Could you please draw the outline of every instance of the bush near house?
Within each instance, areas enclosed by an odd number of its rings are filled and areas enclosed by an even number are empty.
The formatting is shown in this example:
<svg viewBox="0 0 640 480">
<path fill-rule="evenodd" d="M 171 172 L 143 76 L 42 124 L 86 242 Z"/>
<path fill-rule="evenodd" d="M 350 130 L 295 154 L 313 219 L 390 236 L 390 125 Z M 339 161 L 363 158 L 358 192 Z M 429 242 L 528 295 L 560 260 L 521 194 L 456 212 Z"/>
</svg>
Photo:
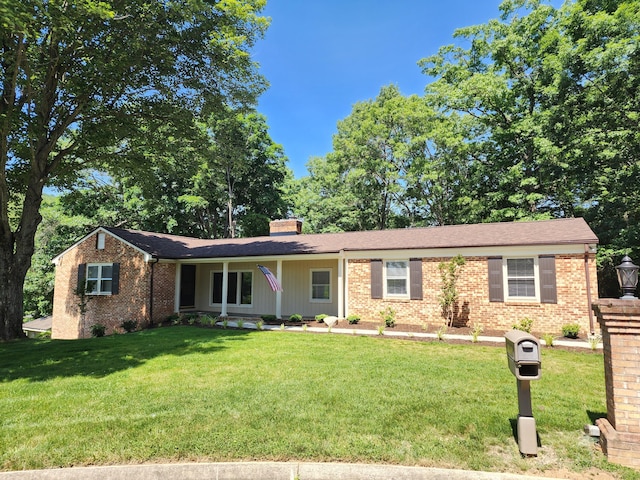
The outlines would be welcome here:
<svg viewBox="0 0 640 480">
<path fill-rule="evenodd" d="M 563 325 L 562 329 L 562 333 L 564 337 L 571 338 L 573 339 L 578 338 L 580 330 L 580 326 L 581 325 L 573 323 L 575 324 L 569 324 Z"/>
</svg>

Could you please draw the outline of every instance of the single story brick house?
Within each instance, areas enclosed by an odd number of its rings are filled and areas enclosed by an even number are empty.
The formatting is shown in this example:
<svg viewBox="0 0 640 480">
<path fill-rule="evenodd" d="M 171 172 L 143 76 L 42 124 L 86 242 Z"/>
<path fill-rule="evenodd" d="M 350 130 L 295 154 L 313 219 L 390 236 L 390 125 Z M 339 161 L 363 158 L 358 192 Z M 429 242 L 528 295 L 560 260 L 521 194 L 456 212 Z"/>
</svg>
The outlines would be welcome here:
<svg viewBox="0 0 640 480">
<path fill-rule="evenodd" d="M 271 236 L 211 240 L 108 227 L 98 228 L 53 259 L 56 266 L 52 338 L 69 339 L 89 336 L 89 326 L 99 323 L 107 326 L 107 333 L 113 332 L 123 320 L 137 320 L 141 326 L 160 322 L 175 312 L 210 312 L 218 316 L 252 317 L 270 313 L 284 319 L 297 312 L 308 318 L 323 313 L 343 318 L 356 313 L 364 321 L 381 322 L 380 312 L 390 307 L 395 311 L 398 323 L 439 325 L 444 321 L 439 303 L 441 280 L 438 265 L 459 254 L 466 258 L 457 285 L 459 296 L 456 325 L 480 323 L 485 329 L 507 329 L 524 318 L 533 318 L 535 331 L 559 334 L 563 324 L 579 323 L 583 332 L 592 332 L 591 300 L 597 296 L 595 254 L 598 238 L 582 218 L 528 222 L 492 223 L 375 231 L 317 234 L 301 234 L 301 221 L 294 219 L 271 221 Z M 268 267 L 283 289 L 275 291 L 257 265 Z M 87 299 L 84 316 L 80 307 L 79 286 Z"/>
</svg>

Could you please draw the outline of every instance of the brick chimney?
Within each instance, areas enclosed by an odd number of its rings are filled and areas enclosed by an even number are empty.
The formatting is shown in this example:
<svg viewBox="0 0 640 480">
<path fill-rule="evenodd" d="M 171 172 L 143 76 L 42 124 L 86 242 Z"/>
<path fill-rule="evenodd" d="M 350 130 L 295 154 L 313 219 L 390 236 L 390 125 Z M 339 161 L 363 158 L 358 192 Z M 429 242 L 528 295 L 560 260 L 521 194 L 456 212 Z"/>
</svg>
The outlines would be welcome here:
<svg viewBox="0 0 640 480">
<path fill-rule="evenodd" d="M 291 218 L 287 219 L 274 220 L 270 222 L 270 236 L 298 235 L 302 233 L 302 221 L 296 218 Z"/>
</svg>

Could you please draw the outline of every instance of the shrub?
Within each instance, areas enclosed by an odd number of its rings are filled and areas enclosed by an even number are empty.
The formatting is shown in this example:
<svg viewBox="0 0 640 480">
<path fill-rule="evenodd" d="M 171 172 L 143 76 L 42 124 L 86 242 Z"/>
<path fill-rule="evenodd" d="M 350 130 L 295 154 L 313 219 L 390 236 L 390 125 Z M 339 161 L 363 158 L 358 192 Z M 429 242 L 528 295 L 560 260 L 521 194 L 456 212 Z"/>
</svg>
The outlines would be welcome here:
<svg viewBox="0 0 640 480">
<path fill-rule="evenodd" d="M 185 321 L 186 320 L 189 325 L 194 325 L 197 321 L 199 316 L 195 313 L 190 313 L 185 315 L 184 316 Z"/>
<path fill-rule="evenodd" d="M 444 340 L 445 335 L 447 332 L 447 324 L 444 324 L 437 330 L 436 335 L 438 340 L 440 341 Z"/>
<path fill-rule="evenodd" d="M 176 313 L 173 314 L 168 316 L 167 319 L 167 320 L 170 324 L 175 325 L 179 324 L 182 322 L 182 318 L 180 314 Z"/>
<path fill-rule="evenodd" d="M 553 347 L 554 337 L 552 334 L 547 333 L 542 335 L 542 338 L 547 346 L 549 347 Z"/>
<path fill-rule="evenodd" d="M 590 347 L 592 350 L 596 350 L 600 341 L 602 340 L 602 336 L 599 334 L 593 334 L 595 335 L 590 335 L 588 336 L 588 340 Z"/>
<path fill-rule="evenodd" d="M 472 335 L 472 342 L 477 344 L 479 335 L 482 333 L 483 329 L 482 325 L 479 323 L 475 323 L 473 326 L 471 333 Z"/>
<path fill-rule="evenodd" d="M 356 324 L 360 321 L 360 317 L 359 315 L 351 314 L 353 315 L 349 315 L 347 318 L 349 324 Z"/>
<path fill-rule="evenodd" d="M 260 331 L 263 330 L 264 324 L 265 323 L 261 320 L 260 320 L 256 322 L 256 329 Z"/>
<path fill-rule="evenodd" d="M 442 313 L 446 320 L 447 326 L 453 326 L 455 319 L 455 313 L 457 309 L 458 296 L 457 285 L 461 267 L 466 263 L 464 258 L 459 253 L 448 262 L 441 262 L 438 267 L 441 277 L 441 292 L 439 296 L 440 305 L 442 309 Z"/>
<path fill-rule="evenodd" d="M 570 338 L 574 339 L 579 337 L 578 336 L 580 331 L 580 325 L 576 323 L 572 323 L 574 324 L 569 324 L 563 325 L 562 329 L 562 333 L 564 337 Z"/>
<path fill-rule="evenodd" d="M 293 322 L 301 322 L 303 318 L 304 317 L 300 314 L 292 314 L 289 318 L 290 321 Z"/>
<path fill-rule="evenodd" d="M 200 323 L 205 326 L 214 326 L 217 320 L 216 317 L 209 315 L 205 315 L 200 318 Z"/>
<path fill-rule="evenodd" d="M 137 328 L 138 322 L 134 320 L 126 320 L 122 322 L 120 326 L 125 332 L 130 333 L 136 330 Z"/>
<path fill-rule="evenodd" d="M 96 337 L 102 337 L 105 335 L 106 331 L 106 326 L 102 324 L 95 324 L 90 327 L 91 336 Z"/>
<path fill-rule="evenodd" d="M 533 320 L 529 318 L 525 317 L 525 318 L 521 319 L 519 323 L 513 324 L 513 329 L 518 330 L 524 331 L 528 333 L 531 333 L 532 326 L 533 324 Z"/>
<path fill-rule="evenodd" d="M 385 323 L 385 326 L 391 328 L 395 326 L 395 318 L 396 314 L 395 310 L 390 307 L 388 307 L 384 310 L 379 312 L 380 315 Z"/>
<path fill-rule="evenodd" d="M 244 328 L 244 320 L 240 319 L 239 318 L 236 322 L 236 326 L 241 329 Z"/>
<path fill-rule="evenodd" d="M 261 315 L 261 317 L 260 317 L 264 322 L 269 323 L 271 322 L 272 323 L 276 321 L 277 319 L 276 315 L 264 314 L 266 315 Z"/>
<path fill-rule="evenodd" d="M 327 314 L 319 314 L 315 316 L 315 320 L 318 322 L 322 323 L 324 319 L 329 315 Z"/>
</svg>

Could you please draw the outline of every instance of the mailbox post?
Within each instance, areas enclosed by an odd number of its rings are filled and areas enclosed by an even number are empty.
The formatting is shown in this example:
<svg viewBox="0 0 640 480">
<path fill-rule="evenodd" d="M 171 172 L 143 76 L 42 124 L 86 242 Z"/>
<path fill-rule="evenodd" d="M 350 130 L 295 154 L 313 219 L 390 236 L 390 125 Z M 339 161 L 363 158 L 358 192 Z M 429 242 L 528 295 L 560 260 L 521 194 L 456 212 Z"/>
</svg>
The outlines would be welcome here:
<svg viewBox="0 0 640 480">
<path fill-rule="evenodd" d="M 537 455 L 537 436 L 535 420 L 532 412 L 530 388 L 530 380 L 539 380 L 541 367 L 540 348 L 539 341 L 529 333 L 518 330 L 513 330 L 505 333 L 506 349 L 509 369 L 516 378 L 517 382 L 519 414 L 517 420 L 517 434 L 520 453 L 524 455 Z"/>
</svg>

